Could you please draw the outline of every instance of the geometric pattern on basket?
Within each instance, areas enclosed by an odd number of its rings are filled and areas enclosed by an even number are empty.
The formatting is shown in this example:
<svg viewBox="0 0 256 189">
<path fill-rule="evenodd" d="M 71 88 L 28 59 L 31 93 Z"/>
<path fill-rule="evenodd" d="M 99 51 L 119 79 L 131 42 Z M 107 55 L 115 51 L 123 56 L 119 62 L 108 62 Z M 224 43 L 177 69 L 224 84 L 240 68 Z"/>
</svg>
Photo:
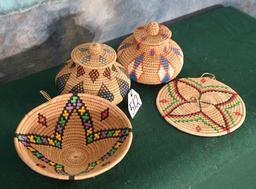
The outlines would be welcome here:
<svg viewBox="0 0 256 189">
<path fill-rule="evenodd" d="M 107 59 L 101 55 L 99 55 L 99 62 L 103 64 L 106 64 L 107 63 Z"/>
<path fill-rule="evenodd" d="M 135 81 L 136 81 L 140 78 L 143 73 L 143 66 L 144 54 L 141 54 L 129 63 L 127 69 L 131 79 Z"/>
<path fill-rule="evenodd" d="M 116 77 L 117 82 L 119 87 L 120 93 L 123 98 L 125 98 L 126 95 L 129 90 L 129 84 L 125 81 L 121 79 Z"/>
<path fill-rule="evenodd" d="M 73 176 L 75 175 L 70 175 L 65 171 L 65 167 L 60 163 L 52 161 L 43 154 L 34 148 L 32 145 L 43 145 L 47 147 L 53 147 L 57 149 L 61 150 L 65 148 L 65 143 L 63 140 L 64 131 L 70 118 L 73 113 L 77 113 L 81 121 L 85 134 L 85 140 L 84 138 L 85 145 L 89 145 L 97 141 L 101 140 L 105 140 L 111 138 L 117 138 L 117 140 L 107 153 L 100 158 L 95 161 L 88 163 L 87 167 L 84 171 L 78 174 L 89 171 L 94 168 L 99 164 L 110 157 L 115 153 L 125 140 L 131 130 L 130 128 L 111 129 L 101 130 L 95 130 L 94 127 L 93 120 L 88 109 L 85 104 L 78 95 L 73 94 L 65 105 L 57 121 L 54 132 L 51 136 L 44 136 L 30 133 L 26 134 L 16 133 L 16 138 L 38 159 L 44 162 L 50 166 L 53 166 L 57 174 Z"/>
<path fill-rule="evenodd" d="M 230 129 L 235 126 L 234 120 L 235 116 L 240 116 L 244 115 L 240 112 L 234 114 L 230 113 L 236 110 L 234 109 L 242 103 L 237 93 L 229 91 L 228 88 L 229 87 L 217 85 L 203 85 L 203 83 L 207 81 L 203 78 L 201 79 L 201 83 L 197 81 L 190 78 L 185 78 L 187 79 L 182 79 L 171 82 L 167 85 L 168 92 L 170 99 L 161 99 L 159 103 L 166 104 L 165 108 L 162 109 L 164 113 L 163 117 L 166 119 L 170 119 L 174 121 L 174 123 L 201 123 L 211 129 L 215 133 L 225 132 L 230 133 Z M 180 93 L 178 86 L 179 82 L 185 85 L 196 93 L 195 97 L 188 99 Z M 203 101 L 204 95 L 211 95 L 213 98 L 218 99 L 218 102 L 207 102 Z M 195 128 L 196 132 L 201 132 L 202 128 L 198 124 Z M 214 114 L 215 118 L 214 119 L 208 111 L 210 109 L 214 109 Z M 196 109 L 191 110 L 191 104 L 196 104 L 194 103 L 198 104 Z M 183 110 L 186 109 L 186 114 L 176 114 Z M 217 97 L 222 93 L 222 99 Z"/>
<path fill-rule="evenodd" d="M 71 74 L 72 73 L 68 73 L 66 74 L 65 74 L 61 76 L 56 79 L 56 85 L 57 91 L 59 94 L 63 91 L 66 84 Z"/>
<path fill-rule="evenodd" d="M 82 66 L 79 65 L 77 68 L 77 72 L 76 77 L 77 78 L 85 74 L 85 72 Z"/>
<path fill-rule="evenodd" d="M 111 70 L 108 66 L 103 73 L 103 76 L 109 79 L 111 79 Z"/>
<path fill-rule="evenodd" d="M 118 72 L 114 64 L 113 64 L 111 69 L 113 70 L 111 71 Z"/>
<path fill-rule="evenodd" d="M 114 99 L 114 96 L 107 87 L 103 82 L 98 92 L 97 96 L 99 96 L 110 101 L 111 103 Z"/>
<path fill-rule="evenodd" d="M 158 73 L 159 79 L 162 83 L 165 83 L 172 79 L 173 73 L 174 75 L 174 70 L 172 66 L 165 56 L 161 56 L 160 61 Z"/>
<path fill-rule="evenodd" d="M 94 69 L 93 69 L 89 72 L 89 76 L 91 80 L 93 83 L 98 79 L 99 75 L 99 74 L 98 70 Z"/>
<path fill-rule="evenodd" d="M 82 80 L 81 82 L 80 82 L 72 88 L 69 92 L 72 93 L 84 93 L 83 82 Z"/>
<path fill-rule="evenodd" d="M 38 114 L 38 124 L 43 126 L 47 127 L 47 120 L 45 116 L 39 113 Z"/>
<path fill-rule="evenodd" d="M 101 112 L 101 121 L 102 121 L 108 118 L 109 116 L 109 108 L 106 109 Z"/>
<path fill-rule="evenodd" d="M 81 62 L 83 64 L 89 62 L 91 60 L 91 56 L 87 51 L 89 50 L 85 48 L 78 48 L 79 51 L 84 53 L 85 54 L 82 59 Z"/>
<path fill-rule="evenodd" d="M 180 60 L 180 61 L 183 65 L 183 59 L 184 61 L 183 57 L 183 53 L 182 50 L 178 48 L 170 47 L 171 49 L 174 53 Z"/>
</svg>

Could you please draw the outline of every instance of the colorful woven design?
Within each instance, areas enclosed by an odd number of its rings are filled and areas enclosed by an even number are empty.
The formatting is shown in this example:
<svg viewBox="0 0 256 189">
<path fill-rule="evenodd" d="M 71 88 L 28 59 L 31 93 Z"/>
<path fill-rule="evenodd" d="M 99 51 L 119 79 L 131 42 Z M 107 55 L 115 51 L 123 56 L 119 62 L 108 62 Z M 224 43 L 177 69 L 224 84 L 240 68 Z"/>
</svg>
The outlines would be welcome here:
<svg viewBox="0 0 256 189">
<path fill-rule="evenodd" d="M 61 70 L 57 75 L 55 80 L 56 88 L 60 94 L 73 93 L 73 92 L 80 93 L 86 93 L 90 94 L 97 95 L 110 101 L 116 104 L 120 103 L 125 97 L 130 87 L 130 79 L 122 65 L 116 62 L 116 54 L 114 50 L 110 47 L 106 45 L 102 44 L 94 43 L 87 43 L 78 46 L 72 51 L 71 56 L 72 60 L 69 60 L 65 66 Z M 125 88 L 120 88 L 119 84 L 116 79 L 120 79 L 129 85 L 125 85 Z"/>
<path fill-rule="evenodd" d="M 128 119 L 122 111 L 116 106 L 111 103 L 96 96 L 82 94 L 76 95 L 69 94 L 59 96 L 33 110 L 28 114 L 24 118 L 16 130 L 15 146 L 18 153 L 24 162 L 34 170 L 44 175 L 59 179 L 83 179 L 95 176 L 111 168 L 120 161 L 127 152 L 130 146 L 132 138 L 131 125 Z"/>
<path fill-rule="evenodd" d="M 181 70 L 183 66 L 183 53 L 181 49 L 174 41 L 170 39 L 172 34 L 170 30 L 164 25 L 159 25 L 154 22 L 152 22 L 144 26 L 136 28 L 133 34 L 123 41 L 120 45 L 118 49 L 118 60 L 121 64 L 125 66 L 131 79 L 140 83 L 147 84 L 158 84 L 165 83 L 173 79 L 178 75 Z"/>
<path fill-rule="evenodd" d="M 190 78 L 175 80 L 169 83 L 162 88 L 159 93 L 156 101 L 159 112 L 171 125 L 187 133 L 195 135 L 208 137 L 224 135 L 233 131 L 241 126 L 246 116 L 246 111 L 244 103 L 239 95 L 229 87 L 218 81 L 206 77 L 204 78 Z"/>
</svg>

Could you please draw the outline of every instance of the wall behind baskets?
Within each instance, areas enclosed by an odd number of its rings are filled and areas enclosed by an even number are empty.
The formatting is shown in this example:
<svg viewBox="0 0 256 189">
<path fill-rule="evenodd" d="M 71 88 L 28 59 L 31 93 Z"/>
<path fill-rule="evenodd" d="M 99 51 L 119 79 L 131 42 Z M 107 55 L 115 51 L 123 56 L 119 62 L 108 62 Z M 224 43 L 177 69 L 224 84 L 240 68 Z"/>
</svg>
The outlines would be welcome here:
<svg viewBox="0 0 256 189">
<path fill-rule="evenodd" d="M 217 4 L 232 5 L 256 17 L 256 0 L 153 0 L 75 0 L 77 1 L 68 0 L 0 0 L 0 84 L 23 77 L 32 73 L 36 72 L 61 64 L 68 59 L 71 49 L 81 42 L 86 42 L 93 41 L 102 42 L 130 33 L 135 26 L 142 24 L 151 20 L 162 22 L 196 11 L 203 8 Z"/>
</svg>

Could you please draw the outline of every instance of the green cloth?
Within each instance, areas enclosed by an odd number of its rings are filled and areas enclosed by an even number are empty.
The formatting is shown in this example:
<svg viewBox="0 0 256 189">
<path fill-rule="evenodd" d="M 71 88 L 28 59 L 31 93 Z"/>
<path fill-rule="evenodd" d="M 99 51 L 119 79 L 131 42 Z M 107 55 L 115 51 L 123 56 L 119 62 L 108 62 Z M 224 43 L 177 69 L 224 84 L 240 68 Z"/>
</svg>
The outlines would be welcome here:
<svg viewBox="0 0 256 189">
<path fill-rule="evenodd" d="M 216 138 L 201 138 L 183 133 L 171 126 L 161 117 L 156 108 L 155 101 L 158 92 L 162 86 L 149 86 L 132 83 L 132 87 L 141 95 L 143 105 L 137 115 L 132 121 L 134 136 L 132 145 L 126 156 L 117 166 L 96 178 L 80 181 L 59 181 L 42 176 L 33 171 L 23 163 L 16 153 L 13 142 L 13 138 L 16 127 L 25 114 L 45 101 L 38 91 L 43 89 L 53 96 L 57 94 L 55 90 L 54 79 L 59 67 L 44 71 L 7 84 L 0 87 L 0 118 L 1 122 L 0 131 L 0 180 L 1 188 L 81 188 L 85 189 L 94 188 L 121 189 L 178 188 L 226 188 L 256 188 L 256 90 L 255 86 L 256 78 L 256 20 L 232 8 L 219 8 L 202 14 L 176 22 L 169 26 L 173 32 L 173 39 L 183 48 L 185 57 L 184 68 L 178 77 L 198 77 L 205 72 L 210 72 L 216 75 L 217 80 L 225 83 L 237 91 L 246 103 L 247 115 L 244 124 L 232 134 Z M 119 39 L 109 43 L 116 48 L 121 39 Z M 126 112 L 127 106 L 125 102 L 120 105 Z"/>
</svg>

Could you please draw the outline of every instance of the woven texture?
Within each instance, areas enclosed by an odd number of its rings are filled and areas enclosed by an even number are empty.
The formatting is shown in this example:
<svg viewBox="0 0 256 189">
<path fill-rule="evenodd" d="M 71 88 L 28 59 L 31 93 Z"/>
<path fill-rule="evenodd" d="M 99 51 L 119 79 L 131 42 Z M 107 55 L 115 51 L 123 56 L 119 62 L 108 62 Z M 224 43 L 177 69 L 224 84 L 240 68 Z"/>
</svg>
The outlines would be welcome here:
<svg viewBox="0 0 256 189">
<path fill-rule="evenodd" d="M 22 160 L 35 171 L 41 174 L 58 179 L 83 179 L 93 177 L 102 173 L 108 170 L 117 164 L 125 155 L 129 149 L 132 140 L 131 125 L 125 114 L 116 106 L 108 101 L 96 96 L 85 94 L 65 94 L 57 97 L 37 107 L 27 114 L 23 119 L 16 130 L 15 145 L 17 151 Z"/>
<path fill-rule="evenodd" d="M 57 75 L 55 81 L 56 87 L 59 94 L 74 93 L 84 93 L 96 95 L 106 99 L 116 104 L 120 103 L 126 95 L 130 87 L 130 80 L 128 76 L 126 71 L 122 65 L 116 62 L 116 54 L 114 50 L 110 47 L 106 45 L 102 44 L 94 43 L 87 43 L 78 46 L 72 51 L 71 55 L 71 59 L 67 63 L 61 70 Z"/>
<path fill-rule="evenodd" d="M 125 66 L 131 79 L 140 83 L 147 84 L 156 84 L 165 83 L 175 78 L 180 72 L 183 66 L 183 53 L 181 49 L 175 41 L 171 40 L 171 31 L 167 27 L 163 25 L 159 25 L 155 22 L 152 22 L 146 25 L 136 28 L 133 34 L 124 40 L 120 45 L 118 49 L 118 60 L 121 64 Z"/>
<path fill-rule="evenodd" d="M 209 137 L 224 135 L 234 131 L 241 126 L 245 118 L 246 114 L 245 104 L 241 98 L 236 92 L 226 85 L 220 82 L 207 77 L 201 78 L 188 78 L 176 80 L 169 83 L 162 88 L 159 93 L 156 101 L 157 107 L 161 115 L 172 125 L 180 130 L 193 135 Z"/>
</svg>

